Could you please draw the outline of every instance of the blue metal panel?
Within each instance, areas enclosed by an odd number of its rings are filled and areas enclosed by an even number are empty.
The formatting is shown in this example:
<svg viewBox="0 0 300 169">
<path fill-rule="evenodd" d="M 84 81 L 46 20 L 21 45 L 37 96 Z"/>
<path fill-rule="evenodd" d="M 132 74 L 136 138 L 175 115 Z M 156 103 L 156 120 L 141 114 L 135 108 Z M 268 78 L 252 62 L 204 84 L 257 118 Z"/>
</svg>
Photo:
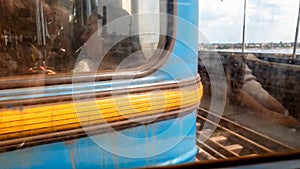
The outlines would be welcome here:
<svg viewBox="0 0 300 169">
<path fill-rule="evenodd" d="M 165 80 L 180 80 L 184 79 L 188 77 L 194 77 L 197 75 L 198 51 L 198 0 L 178 0 L 176 25 L 176 37 L 174 37 L 176 40 L 171 56 L 166 63 L 166 64 L 161 67 L 159 71 L 153 74 L 153 76 L 163 76 Z"/>
<path fill-rule="evenodd" d="M 27 168 L 34 169 L 43 168 L 47 169 L 60 168 L 64 169 L 83 168 L 125 168 L 142 167 L 156 165 L 164 165 L 184 163 L 193 161 L 197 151 L 195 141 L 196 134 L 195 131 L 196 111 L 191 114 L 178 118 L 124 130 L 123 131 L 110 133 L 64 142 L 53 143 L 0 154 L 0 159 L 1 169 L 10 169 Z M 176 24 L 176 43 L 169 59 L 158 71 L 147 77 L 136 79 L 129 81 L 113 80 L 113 81 L 79 84 L 31 88 L 27 90 L 12 89 L 4 92 L 0 92 L 0 101 L 21 99 L 38 98 L 53 96 L 70 95 L 76 93 L 101 92 L 110 90 L 123 89 L 129 87 L 136 87 L 157 84 L 164 84 L 179 80 L 188 79 L 193 79 L 197 74 L 197 60 L 198 31 L 197 27 L 198 23 L 198 0 L 178 0 L 177 5 L 178 18 Z"/>
<path fill-rule="evenodd" d="M 146 166 L 179 164 L 193 161 L 197 151 L 195 147 L 195 131 L 196 111 L 185 116 L 152 124 L 110 133 L 98 135 L 89 138 L 87 137 L 75 140 L 44 145 L 0 154 L 0 159 L 1 169 L 17 169 L 22 168 L 27 169 L 47 169 L 60 168 L 64 169 L 95 168 L 129 168 Z"/>
</svg>

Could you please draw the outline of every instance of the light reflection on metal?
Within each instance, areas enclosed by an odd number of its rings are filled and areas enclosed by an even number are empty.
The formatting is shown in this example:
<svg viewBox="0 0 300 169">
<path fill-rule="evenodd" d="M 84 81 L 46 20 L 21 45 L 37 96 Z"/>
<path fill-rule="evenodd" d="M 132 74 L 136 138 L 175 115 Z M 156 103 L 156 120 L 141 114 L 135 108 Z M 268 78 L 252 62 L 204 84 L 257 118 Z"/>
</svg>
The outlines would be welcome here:
<svg viewBox="0 0 300 169">
<path fill-rule="evenodd" d="M 35 1 L 36 9 L 36 23 L 37 39 L 38 45 L 41 45 L 42 43 L 41 33 L 41 29 L 39 28 L 41 28 L 41 24 L 40 11 L 40 1 L 38 0 Z"/>
<path fill-rule="evenodd" d="M 45 45 L 46 45 L 46 40 L 45 33 L 46 35 L 45 26 L 45 22 L 44 13 L 43 6 L 43 2 L 40 2 L 40 16 L 41 22 L 42 36 L 42 44 Z"/>
<path fill-rule="evenodd" d="M 87 12 L 87 16 L 90 16 L 91 14 L 92 9 L 91 6 L 91 1 L 90 0 L 86 0 Z"/>
</svg>

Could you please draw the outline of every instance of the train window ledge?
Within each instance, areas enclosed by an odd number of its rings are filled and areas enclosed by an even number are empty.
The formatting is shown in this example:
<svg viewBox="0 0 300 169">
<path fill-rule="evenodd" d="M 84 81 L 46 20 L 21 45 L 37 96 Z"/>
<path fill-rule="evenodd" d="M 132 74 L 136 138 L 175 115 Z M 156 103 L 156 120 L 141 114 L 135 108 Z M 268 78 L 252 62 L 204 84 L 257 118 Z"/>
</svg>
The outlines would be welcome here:
<svg viewBox="0 0 300 169">
<path fill-rule="evenodd" d="M 179 165 L 169 166 L 156 167 L 152 167 L 150 168 L 159 169 L 163 169 L 168 168 L 172 169 L 183 168 L 219 168 L 246 169 L 264 168 L 283 169 L 292 169 L 299 168 L 300 166 L 300 151 L 292 151 L 294 152 L 282 153 L 269 154 L 263 155 L 251 156 L 239 158 L 231 158 L 223 160 L 215 160 L 199 161 L 191 163 Z"/>
</svg>

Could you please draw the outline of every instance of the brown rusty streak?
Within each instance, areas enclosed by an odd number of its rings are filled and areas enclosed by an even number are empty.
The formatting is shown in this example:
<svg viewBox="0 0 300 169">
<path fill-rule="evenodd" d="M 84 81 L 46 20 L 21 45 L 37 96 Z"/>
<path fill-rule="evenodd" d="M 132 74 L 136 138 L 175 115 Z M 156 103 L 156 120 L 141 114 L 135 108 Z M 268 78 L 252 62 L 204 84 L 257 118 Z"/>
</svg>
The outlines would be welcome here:
<svg viewBox="0 0 300 169">
<path fill-rule="evenodd" d="M 76 169 L 75 161 L 73 149 L 73 145 L 74 141 L 72 140 L 67 140 L 69 141 L 65 141 L 65 145 L 69 145 L 70 149 L 70 158 L 72 166 L 72 169 Z"/>
</svg>

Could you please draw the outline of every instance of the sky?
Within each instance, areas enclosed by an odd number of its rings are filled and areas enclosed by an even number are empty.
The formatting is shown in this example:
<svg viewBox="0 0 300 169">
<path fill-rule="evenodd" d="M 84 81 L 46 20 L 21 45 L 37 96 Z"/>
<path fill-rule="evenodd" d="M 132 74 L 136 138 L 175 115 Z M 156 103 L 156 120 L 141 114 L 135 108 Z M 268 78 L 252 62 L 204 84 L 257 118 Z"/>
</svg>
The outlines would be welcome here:
<svg viewBox="0 0 300 169">
<path fill-rule="evenodd" d="M 299 6 L 299 0 L 247 0 L 246 11 L 246 31 L 245 42 L 248 43 L 254 42 L 258 43 L 273 42 L 293 42 L 295 38 L 295 33 L 298 14 Z M 202 35 L 200 38 L 200 42 L 207 42 L 207 40 L 211 43 L 242 43 L 243 16 L 244 6 L 244 0 L 199 0 L 199 30 Z"/>
</svg>

